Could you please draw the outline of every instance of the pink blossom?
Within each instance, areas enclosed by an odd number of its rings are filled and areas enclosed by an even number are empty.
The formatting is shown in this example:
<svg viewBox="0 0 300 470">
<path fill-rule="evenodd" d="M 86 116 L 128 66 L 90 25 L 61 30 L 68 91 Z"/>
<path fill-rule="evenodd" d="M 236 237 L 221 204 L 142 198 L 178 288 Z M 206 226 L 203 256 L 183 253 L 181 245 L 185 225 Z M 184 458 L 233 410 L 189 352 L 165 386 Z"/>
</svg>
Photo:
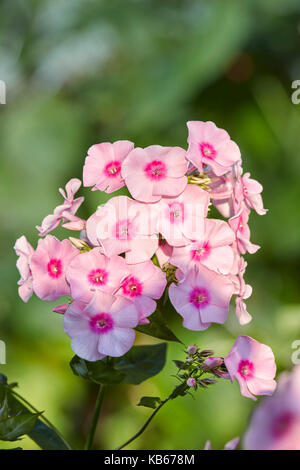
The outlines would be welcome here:
<svg viewBox="0 0 300 470">
<path fill-rule="evenodd" d="M 78 250 L 71 244 L 69 240 L 64 240 L 61 242 L 56 238 L 48 234 L 44 239 L 40 239 L 36 250 L 31 259 L 31 267 L 33 279 L 33 290 L 37 296 L 44 300 L 52 301 L 57 299 L 61 296 L 70 294 L 70 288 L 66 280 L 65 274 L 69 263 L 78 254 Z"/>
<path fill-rule="evenodd" d="M 227 218 L 231 217 L 235 215 L 234 192 L 236 181 L 232 171 L 226 174 L 221 176 L 216 176 L 213 171 L 208 171 L 207 175 L 211 180 L 209 187 L 209 194 L 213 204 L 217 209 L 223 217 Z"/>
<path fill-rule="evenodd" d="M 234 259 L 234 253 L 230 245 L 235 241 L 235 234 L 226 222 L 215 219 L 205 219 L 205 227 L 202 239 L 199 239 L 183 247 L 174 247 L 172 255 L 170 259 L 170 263 L 180 268 L 185 274 L 196 265 L 202 264 L 210 269 L 223 274 L 228 274 L 232 267 Z"/>
<path fill-rule="evenodd" d="M 229 134 L 224 130 L 217 127 L 213 122 L 189 121 L 187 125 L 189 133 L 188 138 L 189 147 L 187 153 L 187 157 L 202 173 L 203 165 L 209 165 L 213 170 L 217 176 L 223 175 L 231 170 L 234 164 L 240 161 L 241 157 L 240 150 L 236 143 L 231 140 Z"/>
<path fill-rule="evenodd" d="M 252 316 L 247 312 L 247 307 L 244 300 L 250 297 L 252 293 L 252 287 L 244 282 L 244 276 L 247 264 L 243 258 L 239 256 L 238 269 L 238 276 L 231 276 L 231 279 L 235 287 L 236 301 L 235 299 L 236 307 L 236 314 L 239 321 L 241 325 L 247 324 L 252 320 Z"/>
<path fill-rule="evenodd" d="M 83 182 L 85 187 L 93 186 L 92 190 L 99 190 L 111 193 L 123 187 L 125 183 L 121 175 L 121 167 L 123 162 L 134 147 L 134 144 L 129 141 L 125 140 L 123 141 L 117 141 L 113 143 L 109 143 L 107 142 L 94 145 L 89 148 L 85 163 L 83 170 Z"/>
<path fill-rule="evenodd" d="M 129 269 L 129 275 L 122 281 L 120 289 L 116 293 L 116 295 L 121 295 L 134 303 L 139 313 L 139 324 L 150 323 L 146 318 L 156 310 L 156 302 L 152 299 L 157 299 L 161 298 L 167 283 L 165 273 L 155 266 L 151 260 L 134 265 L 128 265 Z"/>
<path fill-rule="evenodd" d="M 166 239 L 169 245 L 174 246 L 181 246 L 189 244 L 191 240 L 200 239 L 203 237 L 204 229 L 204 220 L 207 214 L 209 199 L 208 193 L 199 187 L 192 185 L 188 185 L 182 194 L 176 198 L 163 198 L 157 205 L 159 212 L 157 227 L 158 232 Z"/>
<path fill-rule="evenodd" d="M 198 349 L 196 345 L 189 345 L 187 348 L 187 353 L 191 355 L 193 355 L 197 353 Z"/>
<path fill-rule="evenodd" d="M 67 269 L 66 274 L 67 281 L 70 285 L 71 292 L 73 299 L 85 302 L 89 302 L 97 289 L 112 294 L 119 288 L 123 279 L 129 274 L 129 270 L 123 257 L 114 255 L 109 258 L 100 253 L 100 248 L 95 248 L 88 252 L 79 254 L 72 260 Z"/>
<path fill-rule="evenodd" d="M 25 236 L 21 236 L 16 242 L 14 246 L 14 249 L 18 257 L 19 257 L 16 264 L 21 277 L 17 284 L 19 285 L 18 292 L 20 297 L 25 303 L 29 300 L 33 293 L 32 282 L 32 276 L 30 264 L 31 258 L 34 252 L 34 250 L 30 244 L 27 240 Z"/>
<path fill-rule="evenodd" d="M 246 397 L 256 400 L 255 395 L 272 395 L 276 387 L 276 383 L 274 379 L 276 372 L 276 366 L 274 356 L 270 347 L 260 343 L 249 336 L 240 335 L 236 340 L 231 350 L 224 360 L 227 369 L 230 375 L 232 382 L 235 378 L 240 386 L 241 394 Z"/>
<path fill-rule="evenodd" d="M 165 147 L 157 145 L 153 145 L 146 148 L 136 148 L 132 150 L 122 165 L 122 175 L 131 194 L 136 199 L 143 202 L 156 202 L 160 200 L 162 196 L 166 196 L 173 197 L 178 195 L 185 189 L 187 182 L 186 174 L 188 163 L 185 157 L 187 152 L 178 147 Z"/>
<path fill-rule="evenodd" d="M 101 359 L 106 356 L 118 357 L 123 355 L 132 347 L 135 337 L 135 333 L 133 329 L 138 325 L 138 313 L 134 304 L 130 301 L 122 297 L 115 297 L 99 290 L 97 290 L 89 305 L 75 300 L 69 307 L 64 316 L 64 327 L 65 331 L 72 339 L 71 346 L 74 352 L 81 358 L 91 361 L 95 361 Z"/>
<path fill-rule="evenodd" d="M 112 198 L 105 206 L 98 208 L 97 212 L 88 219 L 87 224 L 87 237 L 93 245 L 100 245 L 103 249 L 104 254 L 109 257 L 123 253 L 125 253 L 126 263 L 133 264 L 146 261 L 151 259 L 158 247 L 158 237 L 155 233 L 155 226 L 156 210 L 153 210 L 150 204 L 142 204 L 132 200 L 124 195 Z"/>
<path fill-rule="evenodd" d="M 249 210 L 244 205 L 236 215 L 229 219 L 228 223 L 235 233 L 236 235 L 237 248 L 241 254 L 245 254 L 247 251 L 251 254 L 253 254 L 261 247 L 254 244 L 250 241 L 250 230 L 248 225 L 249 215 Z"/>
<path fill-rule="evenodd" d="M 61 314 L 64 314 L 69 307 L 69 304 L 62 304 L 60 305 L 56 306 L 58 307 L 53 308 L 53 312 Z"/>
<path fill-rule="evenodd" d="M 188 383 L 186 384 L 190 387 L 194 387 L 195 388 L 197 384 L 196 379 L 193 377 L 189 377 L 191 378 L 188 378 L 186 382 Z"/>
<path fill-rule="evenodd" d="M 233 292 L 233 285 L 227 277 L 216 273 L 200 265 L 195 269 L 191 269 L 183 281 L 179 282 L 178 285 L 172 284 L 169 289 L 169 296 L 172 304 L 176 310 L 183 318 L 183 326 L 191 330 L 197 331 L 207 329 L 212 322 L 223 324 L 226 320 L 228 312 L 230 299 Z"/>
<path fill-rule="evenodd" d="M 265 215 L 267 211 L 263 206 L 262 198 L 260 193 L 261 193 L 263 189 L 262 185 L 255 180 L 250 178 L 250 173 L 245 173 L 240 179 L 238 184 L 236 184 L 235 197 L 240 200 L 244 199 L 248 207 L 253 209 L 260 215 Z"/>
<path fill-rule="evenodd" d="M 239 443 L 240 439 L 241 438 L 237 437 L 233 439 L 224 445 L 224 450 L 235 450 Z M 206 441 L 205 445 L 204 450 L 212 450 L 211 442 L 210 441 Z"/>
<path fill-rule="evenodd" d="M 277 390 L 273 397 L 266 398 L 254 411 L 250 424 L 244 436 L 244 448 L 247 450 L 300 450 L 300 404 L 299 400 L 300 392 L 300 364 L 293 369 L 292 373 L 285 373 L 280 377 Z"/>
<path fill-rule="evenodd" d="M 62 205 L 55 207 L 53 214 L 46 216 L 42 222 L 42 226 L 35 226 L 39 232 L 39 236 L 44 236 L 56 228 L 59 224 L 61 220 L 66 221 L 72 221 L 74 224 L 75 220 L 80 228 L 77 229 L 80 230 L 84 227 L 84 221 L 75 216 L 76 213 L 79 208 L 84 200 L 84 198 L 80 197 L 74 200 L 74 196 L 79 189 L 81 185 L 81 181 L 79 179 L 73 178 L 66 184 L 65 191 L 60 188 L 59 191 L 64 199 L 64 203 Z M 67 223 L 66 226 L 67 229 Z"/>
<path fill-rule="evenodd" d="M 155 254 L 159 263 L 160 267 L 162 267 L 169 262 L 171 256 L 173 251 L 173 247 L 170 246 L 165 239 L 160 238 L 158 243 L 158 247 L 156 252 Z"/>
</svg>

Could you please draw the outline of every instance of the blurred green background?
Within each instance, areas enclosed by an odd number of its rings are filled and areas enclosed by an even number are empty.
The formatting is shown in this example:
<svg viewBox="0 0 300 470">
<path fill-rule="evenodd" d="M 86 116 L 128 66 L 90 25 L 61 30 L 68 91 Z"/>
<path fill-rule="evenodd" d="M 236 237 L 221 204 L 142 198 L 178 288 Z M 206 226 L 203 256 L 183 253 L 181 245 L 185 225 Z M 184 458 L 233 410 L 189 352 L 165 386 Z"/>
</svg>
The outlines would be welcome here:
<svg viewBox="0 0 300 470">
<path fill-rule="evenodd" d="M 0 105 L 0 254 L 0 338 L 7 343 L 7 364 L 0 367 L 11 381 L 19 381 L 19 391 L 52 420 L 74 445 L 80 447 L 87 430 L 97 390 L 73 375 L 68 364 L 72 356 L 69 339 L 63 332 L 61 316 L 52 313 L 53 304 L 33 298 L 25 305 L 17 296 L 17 274 L 13 246 L 16 238 L 24 234 L 35 247 L 38 237 L 34 227 L 62 200 L 57 190 L 72 177 L 80 177 L 87 148 L 96 142 L 129 139 L 139 146 L 154 144 L 186 146 L 186 120 L 214 120 L 219 127 L 226 128 L 242 150 L 244 171 L 248 171 L 264 185 L 264 204 L 270 210 L 265 217 L 251 216 L 252 241 L 263 246 L 255 256 L 246 256 L 249 264 L 246 279 L 255 289 L 247 304 L 254 319 L 249 326 L 240 327 L 232 310 L 225 326 L 210 327 L 206 332 L 193 332 L 182 329 L 180 318 L 175 312 L 170 320 L 177 335 L 186 343 L 195 343 L 204 348 L 213 348 L 218 355 L 226 355 L 238 334 L 248 334 L 273 347 L 279 371 L 291 367 L 292 342 L 300 337 L 300 291 L 299 287 L 300 227 L 299 209 L 300 195 L 300 105 L 291 104 L 292 81 L 300 78 L 300 0 L 47 0 L 1 0 L 0 7 L 0 78 L 7 83 L 7 105 Z M 251 400 L 241 397 L 237 385 L 224 381 L 207 390 L 197 392 L 194 397 L 177 398 L 160 412 L 144 435 L 132 444 L 131 449 L 202 449 L 207 438 L 211 440 L 214 448 L 222 448 L 227 440 L 242 434 L 254 405 Z M 169 344 L 167 365 L 159 375 L 139 386 L 121 386 L 108 390 L 95 444 L 96 448 L 114 448 L 133 434 L 149 415 L 149 410 L 135 406 L 142 395 L 167 395 L 175 384 L 173 359 L 183 359 L 182 346 Z M 86 196 L 86 203 L 78 213 L 87 218 L 103 200 L 100 192 L 92 193 L 87 189 L 80 192 Z M 20 443 L 23 448 L 36 449 L 35 444 L 27 438 Z M 150 343 L 152 338 L 139 334 L 137 343 Z M 58 237 L 66 236 L 60 228 L 56 233 Z M 16 445 L 0 443 L 1 448 Z"/>
</svg>

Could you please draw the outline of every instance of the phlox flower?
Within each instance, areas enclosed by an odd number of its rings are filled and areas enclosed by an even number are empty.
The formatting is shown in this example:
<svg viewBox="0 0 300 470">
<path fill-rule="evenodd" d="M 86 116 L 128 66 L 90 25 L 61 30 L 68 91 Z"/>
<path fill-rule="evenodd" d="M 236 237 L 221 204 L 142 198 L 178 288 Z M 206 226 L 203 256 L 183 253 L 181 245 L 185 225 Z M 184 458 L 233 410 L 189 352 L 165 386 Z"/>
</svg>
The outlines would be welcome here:
<svg viewBox="0 0 300 470">
<path fill-rule="evenodd" d="M 188 185 L 182 194 L 175 198 L 163 198 L 156 206 L 159 212 L 157 224 L 157 230 L 166 240 L 170 246 L 181 246 L 189 244 L 191 240 L 200 239 L 203 237 L 204 229 L 204 222 L 207 212 L 209 201 L 208 193 L 199 187 L 194 185 Z"/>
<path fill-rule="evenodd" d="M 223 324 L 226 320 L 228 312 L 230 299 L 233 293 L 233 284 L 227 277 L 216 273 L 199 264 L 198 267 L 189 271 L 185 278 L 176 285 L 173 283 L 169 288 L 169 297 L 172 304 L 176 310 L 183 318 L 183 326 L 191 330 L 197 331 L 207 329 L 212 322 Z"/>
<path fill-rule="evenodd" d="M 35 226 L 39 232 L 39 236 L 45 236 L 56 228 L 59 224 L 61 220 L 65 221 L 69 221 L 76 222 L 78 227 L 80 227 L 75 230 L 81 230 L 84 226 L 84 221 L 75 216 L 76 213 L 79 208 L 84 200 L 85 198 L 81 197 L 74 199 L 74 196 L 79 189 L 81 185 L 81 180 L 74 178 L 67 183 L 65 187 L 65 192 L 61 187 L 59 190 L 64 199 L 64 203 L 60 205 L 55 208 L 53 214 L 46 216 L 43 220 L 41 226 Z"/>
<path fill-rule="evenodd" d="M 69 240 L 63 240 L 61 243 L 55 236 L 48 235 L 43 239 L 39 239 L 38 246 L 31 258 L 31 267 L 33 279 L 33 290 L 37 296 L 44 300 L 53 301 L 64 295 L 70 294 L 70 288 L 66 280 L 65 274 L 69 263 L 78 254 L 78 250 L 74 247 Z"/>
<path fill-rule="evenodd" d="M 250 424 L 244 436 L 244 449 L 249 450 L 300 450 L 300 404 L 299 400 L 300 392 L 300 364 L 289 373 L 284 373 L 279 379 L 278 387 L 274 395 L 265 399 L 254 411 Z"/>
<path fill-rule="evenodd" d="M 265 215 L 267 211 L 264 207 L 262 198 L 260 193 L 261 193 L 263 189 L 262 185 L 255 180 L 250 178 L 250 173 L 245 173 L 240 179 L 237 183 L 235 189 L 235 196 L 238 201 L 244 200 L 246 204 L 250 209 L 254 209 L 259 215 Z"/>
<path fill-rule="evenodd" d="M 125 196 L 119 196 L 113 198 L 103 206 L 98 208 L 97 212 L 88 219 L 86 229 L 88 238 L 93 245 L 100 245 L 105 255 L 109 257 L 123 253 L 125 253 L 126 263 L 133 264 L 150 260 L 158 247 L 158 238 L 155 234 L 156 229 L 155 224 L 156 211 L 152 210 L 152 205 L 139 203 Z"/>
<path fill-rule="evenodd" d="M 155 266 L 151 260 L 146 262 L 133 265 L 128 265 L 130 271 L 127 277 L 122 281 L 120 289 L 116 293 L 116 295 L 121 295 L 134 303 L 139 313 L 139 323 L 141 324 L 150 323 L 146 318 L 156 310 L 156 302 L 152 299 L 157 299 L 161 298 L 167 283 L 165 273 L 161 271 L 161 269 Z"/>
<path fill-rule="evenodd" d="M 125 183 L 121 175 L 121 167 L 124 160 L 132 149 L 134 148 L 134 144 L 126 139 L 112 143 L 104 142 L 105 143 L 96 144 L 89 148 L 85 163 L 83 170 L 83 183 L 85 187 L 93 186 L 92 190 L 99 190 L 111 193 L 123 187 Z"/>
<path fill-rule="evenodd" d="M 247 312 L 247 307 L 244 300 L 249 298 L 252 293 L 252 287 L 244 282 L 244 276 L 247 265 L 247 262 L 241 257 L 239 257 L 238 268 L 238 276 L 231 276 L 231 279 L 235 287 L 235 291 L 236 297 L 235 301 L 236 305 L 236 314 L 239 321 L 241 325 L 248 324 L 252 320 L 252 316 Z"/>
<path fill-rule="evenodd" d="M 33 293 L 32 282 L 32 274 L 30 264 L 31 258 L 34 252 L 34 250 L 31 245 L 27 240 L 25 236 L 21 236 L 16 242 L 14 246 L 14 249 L 18 257 L 19 257 L 16 264 L 21 277 L 17 284 L 19 285 L 18 292 L 20 297 L 25 303 L 29 300 Z"/>
<path fill-rule="evenodd" d="M 132 150 L 123 163 L 122 168 L 122 176 L 132 196 L 136 199 L 143 202 L 156 202 L 160 200 L 162 196 L 168 196 L 173 197 L 178 195 L 185 189 L 187 182 L 186 173 L 188 164 L 185 150 L 178 147 L 165 147 L 157 145 L 153 145 L 146 148 L 136 148 Z"/>
<path fill-rule="evenodd" d="M 236 143 L 231 140 L 229 134 L 224 130 L 217 127 L 213 122 L 189 121 L 187 125 L 189 133 L 188 136 L 188 141 L 189 145 L 187 153 L 187 157 L 202 173 L 203 165 L 209 165 L 217 176 L 223 175 L 231 170 L 234 164 L 235 164 L 241 160 L 241 156 L 239 148 Z"/>
<path fill-rule="evenodd" d="M 116 297 L 98 290 L 88 304 L 74 300 L 64 315 L 64 329 L 68 336 L 72 338 L 71 345 L 74 352 L 80 357 L 89 361 L 95 361 L 101 359 L 106 356 L 118 357 L 123 355 L 132 347 L 135 337 L 135 333 L 133 329 L 137 326 L 139 317 L 135 305 L 130 301 L 122 297 Z"/>
<path fill-rule="evenodd" d="M 240 439 L 241 438 L 237 437 L 233 439 L 225 444 L 224 449 L 225 450 L 235 450 L 239 443 Z M 204 450 L 212 450 L 212 446 L 210 441 L 206 441 L 205 445 Z"/>
<path fill-rule="evenodd" d="M 241 335 L 237 339 L 228 355 L 224 359 L 225 364 L 232 381 L 236 379 L 239 383 L 241 394 L 246 397 L 256 400 L 255 395 L 272 395 L 276 387 L 276 383 L 274 379 L 276 372 L 276 366 L 274 356 L 270 347 L 260 343 L 249 336 Z"/>
<path fill-rule="evenodd" d="M 176 266 L 186 273 L 196 265 L 202 264 L 208 268 L 223 274 L 228 274 L 232 267 L 234 259 L 234 254 L 230 245 L 235 241 L 235 234 L 226 222 L 215 219 L 206 219 L 205 222 L 203 237 L 183 247 L 174 247 L 170 261 L 170 263 Z"/>
<path fill-rule="evenodd" d="M 95 248 L 88 252 L 78 254 L 70 263 L 66 272 L 66 277 L 71 289 L 71 294 L 74 299 L 85 302 L 89 302 L 97 289 L 111 294 L 120 287 L 122 279 L 126 277 L 129 273 L 125 260 L 122 257 L 115 255 L 109 258 L 100 253 L 100 248 Z"/>
<path fill-rule="evenodd" d="M 171 256 L 173 251 L 173 247 L 170 246 L 165 239 L 161 238 L 159 238 L 158 247 L 155 253 L 156 256 L 159 264 L 161 268 L 166 264 L 169 262 Z"/>
<path fill-rule="evenodd" d="M 230 218 L 228 222 L 230 226 L 236 234 L 236 239 L 238 251 L 242 254 L 244 254 L 248 251 L 250 254 L 254 254 L 261 247 L 254 244 L 250 241 L 250 229 L 248 224 L 249 216 L 249 210 L 246 206 L 242 206 L 238 213 L 231 218 Z"/>
</svg>

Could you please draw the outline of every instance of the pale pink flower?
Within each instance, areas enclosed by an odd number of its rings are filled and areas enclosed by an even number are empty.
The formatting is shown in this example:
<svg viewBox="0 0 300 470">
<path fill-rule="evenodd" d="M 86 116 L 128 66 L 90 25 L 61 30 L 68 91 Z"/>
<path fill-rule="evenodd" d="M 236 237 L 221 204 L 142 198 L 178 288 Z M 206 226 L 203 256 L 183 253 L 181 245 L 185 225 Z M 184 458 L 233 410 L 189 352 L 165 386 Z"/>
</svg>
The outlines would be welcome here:
<svg viewBox="0 0 300 470">
<path fill-rule="evenodd" d="M 185 189 L 187 182 L 185 174 L 187 170 L 188 164 L 185 150 L 178 147 L 165 147 L 157 145 L 153 145 L 146 148 L 136 148 L 132 150 L 122 165 L 122 175 L 131 194 L 136 199 L 143 202 L 156 202 L 160 200 L 162 196 L 168 196 L 173 197 L 178 195 Z"/>
<path fill-rule="evenodd" d="M 239 257 L 238 268 L 238 276 L 231 276 L 231 279 L 235 287 L 235 291 L 236 297 L 235 301 L 236 305 L 236 314 L 239 321 L 241 325 L 248 324 L 252 320 L 252 316 L 247 312 L 247 307 L 244 300 L 249 298 L 252 293 L 252 287 L 244 282 L 244 276 L 247 265 L 247 262 L 241 257 Z"/>
<path fill-rule="evenodd" d="M 224 450 L 235 450 L 239 443 L 240 439 L 241 438 L 237 437 L 233 439 L 224 445 Z M 204 450 L 212 450 L 212 448 L 211 441 L 206 441 L 205 445 Z"/>
<path fill-rule="evenodd" d="M 299 399 L 300 393 L 300 364 L 293 369 L 292 373 L 285 373 L 280 377 L 277 390 L 273 397 L 266 398 L 254 411 L 250 424 L 244 436 L 244 449 L 249 450 L 300 450 L 300 403 Z"/>
<path fill-rule="evenodd" d="M 207 329 L 212 322 L 223 324 L 226 320 L 228 312 L 230 299 L 233 293 L 233 284 L 227 277 L 216 273 L 200 265 L 196 268 L 190 270 L 184 280 L 178 283 L 178 285 L 172 284 L 169 289 L 169 294 L 170 300 L 175 309 L 183 318 L 183 326 L 191 330 L 197 331 Z"/>
<path fill-rule="evenodd" d="M 232 381 L 236 379 L 240 386 L 241 394 L 246 397 L 256 400 L 255 395 L 272 395 L 276 387 L 276 383 L 274 379 L 276 372 L 276 366 L 274 356 L 270 347 L 260 343 L 249 336 L 241 335 L 236 340 L 231 350 L 224 360 L 227 369 Z"/>
<path fill-rule="evenodd" d="M 206 219 L 203 237 L 183 247 L 174 247 L 172 255 L 170 259 L 170 263 L 176 266 L 186 273 L 196 265 L 202 264 L 210 269 L 223 274 L 228 274 L 232 267 L 234 259 L 234 253 L 230 245 L 235 241 L 235 234 L 229 226 L 227 222 L 215 219 Z"/>
<path fill-rule="evenodd" d="M 202 173 L 203 165 L 209 165 L 217 176 L 223 175 L 231 170 L 234 164 L 235 164 L 241 160 L 241 156 L 239 148 L 236 143 L 231 140 L 229 134 L 224 130 L 217 127 L 213 122 L 189 121 L 187 125 L 189 133 L 188 138 L 189 147 L 187 153 L 187 157 Z"/>
<path fill-rule="evenodd" d="M 157 226 L 157 230 L 167 241 L 170 246 L 181 246 L 189 244 L 191 240 L 202 239 L 204 232 L 204 222 L 207 212 L 209 201 L 209 197 L 208 193 L 199 187 L 194 185 L 188 185 L 182 194 L 175 198 L 163 198 L 157 205 L 159 212 Z"/>
<path fill-rule="evenodd" d="M 189 377 L 191 378 L 188 378 L 186 382 L 189 387 L 191 387 L 195 388 L 197 384 L 196 379 L 193 377 Z"/>
<path fill-rule="evenodd" d="M 159 238 L 158 247 L 155 254 L 159 263 L 160 267 L 162 267 L 169 262 L 171 256 L 173 251 L 173 247 L 170 246 L 165 239 Z"/>
<path fill-rule="evenodd" d="M 189 345 L 187 348 L 187 353 L 191 355 L 193 355 L 197 353 L 198 349 L 196 345 Z"/>
<path fill-rule="evenodd" d="M 83 170 L 83 183 L 85 187 L 93 186 L 92 190 L 99 190 L 111 193 L 119 189 L 125 185 L 124 181 L 121 175 L 121 171 L 122 163 L 134 147 L 134 143 L 125 140 L 110 143 L 106 142 L 94 145 L 89 148 L 85 163 Z"/>
<path fill-rule="evenodd" d="M 59 224 L 61 220 L 65 222 L 68 221 L 77 222 L 77 226 L 81 227 L 74 230 L 81 230 L 84 226 L 84 221 L 75 216 L 76 213 L 79 208 L 84 200 L 85 198 L 81 197 L 74 199 L 74 196 L 79 189 L 81 185 L 81 181 L 79 179 L 73 178 L 66 184 L 65 191 L 60 188 L 59 191 L 64 199 L 64 203 L 60 205 L 55 208 L 53 214 L 46 216 L 43 220 L 41 226 L 35 226 L 39 232 L 39 236 L 44 236 L 56 228 Z M 68 222 L 65 227 L 68 228 Z"/>
<path fill-rule="evenodd" d="M 61 314 L 64 314 L 69 307 L 69 304 L 62 304 L 60 305 L 56 306 L 58 307 L 53 308 L 53 312 Z"/>
<path fill-rule="evenodd" d="M 113 255 L 109 258 L 100 253 L 100 248 L 95 248 L 88 252 L 79 254 L 72 260 L 67 269 L 66 274 L 67 281 L 70 284 L 71 294 L 74 299 L 85 302 L 89 302 L 97 289 L 112 294 L 119 288 L 123 279 L 129 274 L 129 270 L 124 259 L 120 256 Z"/>
<path fill-rule="evenodd" d="M 211 178 L 211 182 L 209 186 L 210 189 L 208 190 L 212 203 L 217 209 L 223 217 L 227 218 L 232 217 L 236 213 L 235 209 L 234 198 L 234 190 L 236 182 L 232 171 L 224 175 L 220 176 L 216 176 L 213 171 L 208 171 L 207 176 Z"/>
<path fill-rule="evenodd" d="M 44 239 L 39 240 L 37 249 L 31 258 L 31 267 L 33 279 L 33 290 L 37 296 L 44 300 L 53 301 L 64 295 L 70 294 L 70 288 L 66 280 L 65 274 L 69 263 L 78 254 L 78 250 L 74 247 L 69 240 L 64 240 L 61 242 L 56 238 L 48 234 Z"/>
<path fill-rule="evenodd" d="M 235 197 L 239 200 L 244 199 L 248 207 L 253 209 L 260 215 L 265 215 L 267 211 L 263 206 L 262 198 L 260 193 L 261 193 L 263 189 L 262 185 L 255 180 L 250 178 L 250 173 L 245 173 L 240 179 L 236 186 L 235 193 Z"/>
<path fill-rule="evenodd" d="M 29 300 L 33 293 L 32 282 L 32 276 L 30 264 L 31 258 L 34 252 L 34 250 L 31 245 L 27 240 L 25 236 L 21 236 L 16 242 L 14 246 L 14 249 L 18 257 L 19 257 L 16 264 L 21 277 L 17 284 L 19 285 L 18 292 L 20 297 L 25 303 Z"/>
<path fill-rule="evenodd" d="M 97 212 L 88 219 L 87 224 L 87 237 L 94 246 L 100 245 L 103 249 L 104 254 L 109 257 L 123 253 L 125 253 L 126 263 L 133 264 L 146 261 L 151 259 L 158 247 L 158 237 L 155 233 L 156 217 L 156 210 L 152 210 L 151 204 L 145 204 L 139 203 L 125 196 L 113 197 L 105 206 L 98 208 Z"/>
<path fill-rule="evenodd" d="M 157 299 L 161 298 L 167 283 L 165 273 L 161 271 L 161 269 L 155 266 L 151 260 L 146 262 L 133 265 L 127 265 L 129 268 L 129 275 L 122 281 L 120 289 L 116 293 L 116 295 L 121 295 L 134 303 L 139 313 L 139 324 L 145 324 L 150 322 L 146 318 L 156 310 L 156 302 L 152 299 Z"/>
<path fill-rule="evenodd" d="M 64 315 L 64 327 L 65 331 L 72 339 L 71 346 L 74 352 L 80 357 L 89 361 L 95 361 L 101 359 L 106 356 L 118 357 L 123 355 L 132 347 L 135 337 L 135 333 L 133 329 L 138 325 L 138 313 L 134 304 L 128 300 L 122 297 L 116 297 L 98 290 L 88 305 L 79 301 L 74 301 L 70 306 Z"/>
<path fill-rule="evenodd" d="M 251 254 L 253 254 L 261 247 L 254 244 L 250 241 L 250 231 L 248 223 L 249 217 L 249 210 L 246 206 L 242 206 L 240 210 L 236 215 L 229 219 L 228 223 L 235 233 L 236 235 L 237 248 L 241 254 L 245 254 L 247 251 Z"/>
</svg>

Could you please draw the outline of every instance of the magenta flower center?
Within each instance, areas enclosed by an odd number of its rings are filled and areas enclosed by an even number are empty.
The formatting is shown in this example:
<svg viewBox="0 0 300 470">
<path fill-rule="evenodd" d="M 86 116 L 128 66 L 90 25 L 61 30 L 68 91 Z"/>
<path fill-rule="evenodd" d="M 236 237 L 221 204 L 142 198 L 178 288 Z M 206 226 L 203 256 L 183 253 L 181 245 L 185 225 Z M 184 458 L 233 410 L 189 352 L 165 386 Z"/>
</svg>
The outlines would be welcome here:
<svg viewBox="0 0 300 470">
<path fill-rule="evenodd" d="M 60 277 L 62 273 L 62 264 L 61 260 L 52 258 L 54 259 L 52 259 L 50 260 L 47 266 L 48 273 L 51 278 L 56 279 Z"/>
<path fill-rule="evenodd" d="M 241 360 L 238 367 L 238 372 L 244 380 L 250 379 L 253 377 L 254 373 L 254 364 L 248 360 Z"/>
<path fill-rule="evenodd" d="M 98 334 L 102 334 L 106 333 L 112 329 L 114 325 L 114 323 L 113 319 L 110 314 L 106 313 L 100 313 L 90 318 L 90 327 L 93 332 Z"/>
<path fill-rule="evenodd" d="M 128 219 L 124 219 L 126 220 L 121 220 L 117 222 L 116 227 L 116 237 L 117 239 L 126 240 L 130 240 L 134 238 L 135 233 L 134 226 L 133 222 Z"/>
<path fill-rule="evenodd" d="M 210 144 L 206 142 L 203 142 L 199 144 L 199 147 L 203 157 L 213 160 L 216 158 L 217 153 L 214 147 Z"/>
<path fill-rule="evenodd" d="M 175 202 L 171 204 L 169 204 L 169 212 L 170 222 L 173 224 L 178 224 L 183 222 L 184 218 L 184 205 L 183 203 Z"/>
<path fill-rule="evenodd" d="M 107 283 L 108 275 L 107 271 L 106 271 L 102 269 L 94 269 L 93 271 L 92 269 L 88 275 L 88 280 L 91 284 L 96 285 L 103 285 Z"/>
<path fill-rule="evenodd" d="M 195 245 L 194 245 L 192 250 L 191 251 L 191 259 L 194 261 L 199 262 L 206 259 L 209 255 L 210 253 L 210 249 L 209 242 L 204 242 L 203 244 Z"/>
<path fill-rule="evenodd" d="M 148 178 L 154 181 L 158 181 L 167 177 L 167 168 L 164 162 L 156 160 L 155 160 L 146 165 L 144 169 L 145 173 L 147 177 Z"/>
<path fill-rule="evenodd" d="M 291 412 L 287 411 L 276 417 L 272 424 L 272 434 L 277 438 L 281 437 L 287 433 L 289 431 L 293 424 L 295 419 L 293 414 Z"/>
<path fill-rule="evenodd" d="M 115 177 L 119 175 L 121 171 L 121 165 L 119 161 L 112 161 L 105 166 L 104 171 L 106 175 L 107 176 L 111 178 L 111 177 Z"/>
<path fill-rule="evenodd" d="M 203 287 L 196 287 L 191 291 L 189 300 L 195 307 L 200 308 L 198 307 L 205 308 L 210 302 L 210 298 L 209 293 L 207 289 Z"/>
<path fill-rule="evenodd" d="M 122 284 L 122 289 L 124 294 L 130 297 L 137 297 L 141 295 L 142 294 L 143 286 L 141 282 L 136 278 L 132 276 L 131 276 L 127 278 L 126 278 Z"/>
</svg>

